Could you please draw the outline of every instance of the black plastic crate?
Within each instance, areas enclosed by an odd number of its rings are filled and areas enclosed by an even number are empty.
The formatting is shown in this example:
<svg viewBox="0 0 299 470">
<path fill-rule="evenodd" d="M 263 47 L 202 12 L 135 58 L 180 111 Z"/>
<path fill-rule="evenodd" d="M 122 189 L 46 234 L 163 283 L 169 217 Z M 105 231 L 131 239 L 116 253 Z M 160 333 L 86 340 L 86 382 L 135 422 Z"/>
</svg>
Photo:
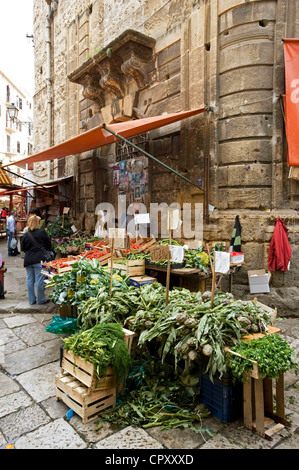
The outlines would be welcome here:
<svg viewBox="0 0 299 470">
<path fill-rule="evenodd" d="M 230 422 L 242 416 L 243 406 L 243 384 L 240 382 L 233 383 L 230 376 L 222 376 L 221 380 L 213 377 L 213 381 L 205 374 L 199 374 L 199 380 L 200 394 L 199 396 L 200 402 L 204 404 L 211 413 L 223 422 Z M 228 385 L 224 384 L 231 383 Z"/>
</svg>

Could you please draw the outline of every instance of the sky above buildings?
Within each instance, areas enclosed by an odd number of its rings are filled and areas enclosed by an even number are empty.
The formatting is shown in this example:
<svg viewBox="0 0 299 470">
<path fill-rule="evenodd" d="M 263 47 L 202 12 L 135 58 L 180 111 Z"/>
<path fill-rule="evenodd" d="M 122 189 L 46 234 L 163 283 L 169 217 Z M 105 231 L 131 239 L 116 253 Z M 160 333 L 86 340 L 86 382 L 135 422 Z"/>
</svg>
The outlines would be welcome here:
<svg viewBox="0 0 299 470">
<path fill-rule="evenodd" d="M 33 96 L 34 90 L 34 49 L 32 39 L 26 37 L 26 35 L 33 36 L 33 0 L 12 0 L 6 1 L 0 0 L 0 69 L 20 88 L 25 90 Z"/>
</svg>

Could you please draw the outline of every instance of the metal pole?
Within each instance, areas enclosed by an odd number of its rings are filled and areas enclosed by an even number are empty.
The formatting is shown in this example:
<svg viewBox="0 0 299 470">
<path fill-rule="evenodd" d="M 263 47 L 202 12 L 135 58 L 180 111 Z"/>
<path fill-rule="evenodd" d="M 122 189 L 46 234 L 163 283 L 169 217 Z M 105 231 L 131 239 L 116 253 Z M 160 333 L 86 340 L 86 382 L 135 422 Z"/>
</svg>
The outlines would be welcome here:
<svg viewBox="0 0 299 470">
<path fill-rule="evenodd" d="M 144 150 L 117 133 L 107 127 L 106 124 L 102 124 L 103 128 L 121 140 L 125 141 L 125 142 L 133 147 L 142 153 L 149 158 L 153 159 L 155 161 L 159 164 L 163 166 L 175 174 L 200 190 L 203 191 L 203 189 L 194 183 L 184 176 L 179 173 L 178 172 L 159 160 L 155 157 L 145 151 Z"/>
<path fill-rule="evenodd" d="M 36 189 L 41 188 L 43 188 L 45 192 L 55 195 L 57 194 L 47 188 L 43 185 L 42 184 L 38 184 L 34 181 L 28 179 L 23 176 L 22 176 L 11 171 L 12 170 L 5 169 L 5 171 L 10 173 L 15 176 L 33 184 L 34 184 Z M 72 198 L 69 198 L 69 197 L 59 193 L 59 195 L 69 200 Z M 24 189 L 26 188 L 21 188 Z"/>
</svg>

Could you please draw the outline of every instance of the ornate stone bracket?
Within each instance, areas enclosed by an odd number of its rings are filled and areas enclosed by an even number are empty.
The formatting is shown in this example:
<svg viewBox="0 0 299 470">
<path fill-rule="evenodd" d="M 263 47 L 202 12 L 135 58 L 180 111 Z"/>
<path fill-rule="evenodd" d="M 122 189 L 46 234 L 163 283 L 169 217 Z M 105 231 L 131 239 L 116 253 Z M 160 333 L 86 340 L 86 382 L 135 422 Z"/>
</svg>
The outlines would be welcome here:
<svg viewBox="0 0 299 470">
<path fill-rule="evenodd" d="M 112 95 L 112 99 L 122 99 L 129 93 L 128 88 L 128 84 L 133 77 L 139 90 L 149 85 L 151 78 L 148 72 L 152 65 L 154 58 L 153 50 L 155 44 L 155 40 L 136 31 L 131 30 L 127 30 L 108 45 L 102 50 L 89 59 L 78 68 L 71 73 L 68 77 L 70 81 L 81 84 L 84 87 L 83 96 L 94 101 L 99 108 L 105 106 L 109 100 L 109 94 Z"/>
</svg>

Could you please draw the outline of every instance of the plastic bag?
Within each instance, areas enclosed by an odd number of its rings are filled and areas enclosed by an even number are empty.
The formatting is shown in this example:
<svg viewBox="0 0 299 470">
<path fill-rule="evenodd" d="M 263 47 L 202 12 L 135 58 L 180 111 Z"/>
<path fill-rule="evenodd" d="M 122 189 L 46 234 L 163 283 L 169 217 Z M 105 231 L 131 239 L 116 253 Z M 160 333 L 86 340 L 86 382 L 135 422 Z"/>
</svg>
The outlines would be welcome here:
<svg viewBox="0 0 299 470">
<path fill-rule="evenodd" d="M 49 332 L 56 334 L 71 334 L 78 330 L 80 328 L 77 323 L 77 318 L 54 316 L 52 321 L 45 329 Z"/>
<path fill-rule="evenodd" d="M 10 243 L 10 247 L 13 251 L 17 246 L 17 242 L 18 243 L 16 238 L 12 238 Z"/>
</svg>

